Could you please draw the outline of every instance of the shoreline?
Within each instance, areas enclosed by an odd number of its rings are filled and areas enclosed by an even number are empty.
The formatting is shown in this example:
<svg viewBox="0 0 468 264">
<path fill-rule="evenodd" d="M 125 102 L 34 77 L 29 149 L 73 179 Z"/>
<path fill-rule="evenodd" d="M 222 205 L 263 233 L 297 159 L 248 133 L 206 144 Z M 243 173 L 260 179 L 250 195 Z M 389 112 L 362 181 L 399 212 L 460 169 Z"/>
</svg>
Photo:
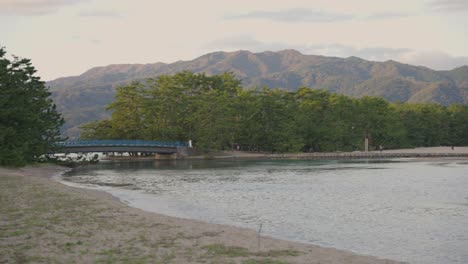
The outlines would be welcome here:
<svg viewBox="0 0 468 264">
<path fill-rule="evenodd" d="M 17 169 L 0 168 L 0 181 L 13 185 L 6 190 L 2 190 L 2 201 L 9 200 L 12 204 L 0 204 L 0 209 L 8 214 L 0 213 L 0 236 L 5 239 L 0 240 L 0 262 L 4 261 L 29 260 L 39 260 L 63 262 L 73 259 L 79 262 L 92 262 L 106 260 L 128 262 L 139 260 L 143 262 L 182 263 L 228 262 L 239 263 L 386 263 L 403 263 L 371 256 L 359 255 L 348 251 L 289 241 L 258 235 L 255 230 L 203 222 L 197 220 L 183 219 L 145 211 L 131 207 L 109 193 L 103 191 L 69 186 L 54 180 L 53 176 L 66 171 L 64 167 L 49 165 L 44 165 Z M 63 207 L 54 208 L 55 204 L 60 205 L 61 198 L 70 203 Z M 51 206 L 50 210 L 35 212 L 41 206 Z M 29 218 L 34 218 L 36 224 L 27 224 Z M 26 251 L 23 247 L 17 248 L 17 245 L 29 244 Z M 51 213 L 55 222 L 50 223 Z M 40 221 L 36 218 L 45 219 L 50 221 Z M 38 204 L 31 205 L 31 200 Z M 17 219 L 16 214 L 23 215 Z M 6 229 L 1 226 L 14 227 Z"/>
<path fill-rule="evenodd" d="M 405 158 L 468 158 L 468 147 L 460 147 L 456 146 L 454 150 L 450 147 L 427 147 L 408 149 L 396 149 L 380 151 L 373 151 L 365 152 L 361 151 L 347 152 L 323 152 L 301 153 L 273 153 L 257 152 L 235 151 L 222 151 L 201 155 L 188 156 L 180 159 L 183 160 L 208 160 L 229 159 L 238 160 L 261 159 L 282 160 L 280 159 L 303 160 L 345 159 L 382 159 Z M 158 160 L 153 157 L 116 156 L 106 157 L 101 160 L 118 161 L 143 161 Z M 163 160 L 172 160 L 170 159 L 160 159 Z"/>
<path fill-rule="evenodd" d="M 376 150 L 367 152 L 360 151 L 346 152 L 322 152 L 300 153 L 261 153 L 237 151 L 225 151 L 221 153 L 223 155 L 215 156 L 213 158 L 236 158 L 240 159 L 244 158 L 249 159 L 249 158 L 282 159 L 314 160 L 325 159 L 364 159 L 397 158 L 444 158 L 448 157 L 461 158 L 468 157 L 468 147 L 457 147 L 452 150 L 451 147 L 422 147 L 424 148 L 402 149 L 397 149 L 380 151 Z M 196 156 L 195 159 L 200 158 L 200 156 Z"/>
</svg>

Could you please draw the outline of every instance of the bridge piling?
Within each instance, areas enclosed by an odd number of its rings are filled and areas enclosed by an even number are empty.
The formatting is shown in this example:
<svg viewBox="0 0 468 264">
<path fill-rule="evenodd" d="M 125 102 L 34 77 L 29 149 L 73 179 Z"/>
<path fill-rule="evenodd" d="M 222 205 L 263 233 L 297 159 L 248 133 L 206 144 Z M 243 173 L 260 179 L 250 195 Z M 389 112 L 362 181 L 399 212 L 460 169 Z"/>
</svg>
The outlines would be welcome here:
<svg viewBox="0 0 468 264">
<path fill-rule="evenodd" d="M 164 154 L 156 153 L 155 156 L 155 160 L 174 160 L 178 159 L 177 157 L 177 153 Z"/>
<path fill-rule="evenodd" d="M 177 147 L 175 153 L 156 153 L 155 156 L 155 160 L 168 160 L 183 159 L 189 155 L 187 147 Z"/>
</svg>

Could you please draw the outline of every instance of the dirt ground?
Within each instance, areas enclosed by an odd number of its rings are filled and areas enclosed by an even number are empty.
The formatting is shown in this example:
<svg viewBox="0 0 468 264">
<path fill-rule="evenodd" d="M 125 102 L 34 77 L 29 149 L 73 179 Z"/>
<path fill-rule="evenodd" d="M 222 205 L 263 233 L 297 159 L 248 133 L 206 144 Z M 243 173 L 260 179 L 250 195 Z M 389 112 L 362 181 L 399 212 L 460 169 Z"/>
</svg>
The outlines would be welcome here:
<svg viewBox="0 0 468 264">
<path fill-rule="evenodd" d="M 65 171 L 63 167 L 47 165 L 14 169 L 0 168 L 0 263 L 232 263 L 255 264 L 306 263 L 400 263 L 395 261 L 379 259 L 374 257 L 357 255 L 350 252 L 257 236 L 257 231 L 170 217 L 129 207 L 107 193 L 66 186 L 51 179 L 53 175 Z"/>
</svg>

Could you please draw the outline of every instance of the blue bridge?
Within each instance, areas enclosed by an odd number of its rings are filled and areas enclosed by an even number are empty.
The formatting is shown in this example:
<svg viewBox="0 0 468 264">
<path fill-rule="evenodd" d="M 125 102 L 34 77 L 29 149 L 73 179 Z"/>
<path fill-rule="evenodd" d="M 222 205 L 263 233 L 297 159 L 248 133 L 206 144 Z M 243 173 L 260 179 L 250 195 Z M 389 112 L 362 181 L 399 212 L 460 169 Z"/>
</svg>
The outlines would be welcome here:
<svg viewBox="0 0 468 264">
<path fill-rule="evenodd" d="M 188 147 L 188 143 L 184 142 L 149 141 L 143 140 L 71 140 L 69 141 L 57 142 L 56 145 L 59 149 L 54 152 L 59 153 L 78 153 L 101 152 L 139 152 L 146 153 L 169 154 L 179 153 L 180 149 L 184 149 Z"/>
</svg>

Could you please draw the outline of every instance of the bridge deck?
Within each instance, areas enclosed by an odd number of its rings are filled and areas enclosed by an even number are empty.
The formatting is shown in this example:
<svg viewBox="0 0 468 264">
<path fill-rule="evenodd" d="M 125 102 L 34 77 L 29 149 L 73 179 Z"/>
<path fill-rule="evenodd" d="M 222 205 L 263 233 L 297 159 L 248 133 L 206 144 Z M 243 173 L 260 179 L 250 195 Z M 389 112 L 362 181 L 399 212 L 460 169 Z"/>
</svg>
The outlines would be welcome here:
<svg viewBox="0 0 468 264">
<path fill-rule="evenodd" d="M 134 146 L 147 147 L 151 146 L 158 147 L 186 147 L 189 145 L 185 142 L 175 142 L 159 141 L 137 140 L 68 140 L 70 141 L 56 142 L 57 146 L 64 147 L 73 147 L 96 146 Z"/>
<path fill-rule="evenodd" d="M 176 153 L 178 148 L 188 147 L 187 142 L 175 142 L 157 141 L 135 140 L 73 140 L 71 141 L 66 141 L 55 143 L 59 148 L 55 153 L 69 153 L 92 152 L 143 152 L 167 154 Z"/>
</svg>

